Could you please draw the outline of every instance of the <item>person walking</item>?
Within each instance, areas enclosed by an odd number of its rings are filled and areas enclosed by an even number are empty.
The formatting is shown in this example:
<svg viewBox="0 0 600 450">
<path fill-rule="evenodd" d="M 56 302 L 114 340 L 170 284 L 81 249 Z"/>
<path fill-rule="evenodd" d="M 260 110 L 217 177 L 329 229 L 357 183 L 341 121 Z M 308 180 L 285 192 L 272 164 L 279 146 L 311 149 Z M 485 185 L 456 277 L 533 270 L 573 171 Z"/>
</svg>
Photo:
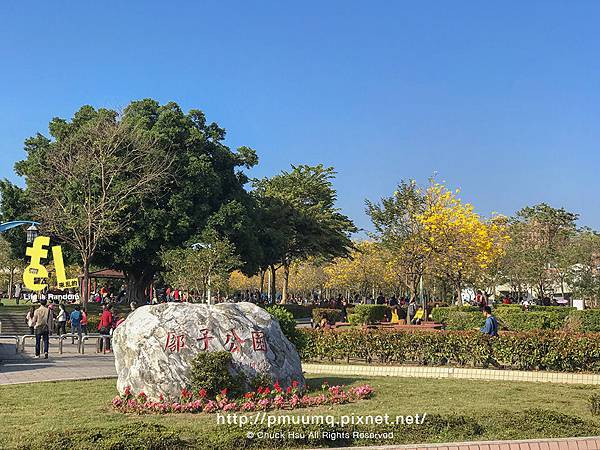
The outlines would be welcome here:
<svg viewBox="0 0 600 450">
<path fill-rule="evenodd" d="M 81 325 L 83 334 L 87 335 L 88 333 L 88 321 L 87 308 L 83 308 L 81 312 Z"/>
<path fill-rule="evenodd" d="M 59 310 L 57 318 L 57 325 L 58 323 L 57 331 L 59 336 L 63 335 L 61 334 L 66 334 L 66 324 L 68 316 L 67 312 L 65 308 L 64 304 L 61 303 L 59 306 Z"/>
<path fill-rule="evenodd" d="M 485 306 L 483 309 L 483 314 L 486 318 L 484 327 L 479 330 L 484 334 L 492 338 L 498 337 L 498 323 L 497 319 L 493 315 L 490 306 Z M 494 353 L 493 342 L 496 339 L 487 339 L 487 360 L 484 364 L 484 367 L 488 367 L 490 364 L 497 368 L 501 368 L 502 367 L 494 357 Z"/>
<path fill-rule="evenodd" d="M 36 310 L 34 314 L 34 328 L 36 339 L 35 357 L 40 358 L 41 342 L 43 342 L 44 359 L 48 359 L 49 335 L 54 323 L 54 317 L 52 312 L 46 305 L 46 299 L 39 299 L 40 306 Z"/>
<path fill-rule="evenodd" d="M 483 310 L 483 314 L 486 318 L 484 326 L 480 330 L 481 332 L 490 336 L 498 336 L 498 323 L 497 319 L 493 315 L 490 306 L 484 306 Z"/>
<path fill-rule="evenodd" d="M 30 306 L 29 310 L 26 316 L 26 322 L 28 326 L 30 331 L 30 335 L 34 335 L 34 326 L 35 322 L 34 320 L 35 308 L 34 306 Z"/>
<path fill-rule="evenodd" d="M 81 323 L 82 319 L 81 307 L 77 304 L 74 309 L 70 314 L 71 328 L 71 334 L 77 334 L 79 338 L 79 341 L 81 341 L 82 333 L 82 327 Z"/>
<path fill-rule="evenodd" d="M 109 305 L 105 305 L 99 322 L 98 329 L 101 335 L 110 335 L 111 329 L 113 324 L 112 305 L 108 304 Z M 110 340 L 106 339 L 106 350 L 110 350 Z M 100 351 L 103 351 L 103 344 L 105 339 L 101 339 L 100 346 Z"/>
</svg>

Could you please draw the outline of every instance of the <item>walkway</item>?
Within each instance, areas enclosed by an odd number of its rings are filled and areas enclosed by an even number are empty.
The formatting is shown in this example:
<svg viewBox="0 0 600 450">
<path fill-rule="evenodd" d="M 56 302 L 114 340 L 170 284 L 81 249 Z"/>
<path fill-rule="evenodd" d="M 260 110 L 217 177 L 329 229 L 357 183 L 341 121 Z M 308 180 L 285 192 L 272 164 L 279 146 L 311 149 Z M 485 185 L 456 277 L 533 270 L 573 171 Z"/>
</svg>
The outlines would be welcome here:
<svg viewBox="0 0 600 450">
<path fill-rule="evenodd" d="M 586 437 L 583 438 L 549 439 L 531 440 L 509 441 L 491 441 L 454 443 L 393 446 L 353 447 L 338 448 L 338 450 L 600 450 L 600 437 Z"/>
<path fill-rule="evenodd" d="M 56 344 L 50 348 L 51 352 L 48 359 L 35 359 L 32 347 L 26 347 L 26 352 L 15 354 L 15 345 L 0 344 L 0 384 L 14 384 L 49 381 L 92 379 L 116 377 L 113 354 L 109 353 L 103 355 L 95 353 L 94 346 L 90 345 L 85 355 L 77 354 L 77 345 L 71 345 L 67 339 L 64 344 L 64 353 L 59 355 Z"/>
<path fill-rule="evenodd" d="M 93 345 L 89 345 L 86 355 L 77 354 L 76 345 L 71 345 L 67 338 L 64 345 L 64 354 L 58 354 L 56 343 L 51 348 L 50 359 L 33 359 L 33 350 L 31 346 L 26 347 L 25 353 L 15 354 L 14 344 L 0 343 L 0 384 L 6 384 L 77 379 L 86 379 L 115 377 L 114 356 L 110 353 L 96 354 Z M 389 366 L 304 363 L 303 370 L 310 374 L 318 374 L 356 376 L 380 376 L 403 377 L 467 379 L 498 381 L 516 381 L 598 385 L 600 381 L 600 374 L 587 374 L 484 369 L 416 366 Z"/>
</svg>

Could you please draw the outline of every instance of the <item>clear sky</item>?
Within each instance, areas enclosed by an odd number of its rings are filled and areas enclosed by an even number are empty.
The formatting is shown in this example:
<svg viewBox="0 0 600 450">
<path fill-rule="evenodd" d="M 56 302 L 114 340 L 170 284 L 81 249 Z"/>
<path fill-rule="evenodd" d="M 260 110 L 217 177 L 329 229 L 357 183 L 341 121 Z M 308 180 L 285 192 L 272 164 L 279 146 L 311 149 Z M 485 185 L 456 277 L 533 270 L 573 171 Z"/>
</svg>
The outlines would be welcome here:
<svg viewBox="0 0 600 450">
<path fill-rule="evenodd" d="M 123 109 L 131 100 L 151 97 L 163 102 L 174 100 L 185 109 L 198 108 L 228 131 L 228 146 L 249 145 L 257 150 L 261 161 L 253 176 L 270 175 L 297 163 L 334 165 L 338 172 L 339 206 L 363 228 L 370 227 L 364 212 L 364 198 L 376 199 L 392 192 L 399 179 L 411 177 L 424 182 L 435 172 L 485 216 L 493 211 L 510 214 L 524 206 L 542 201 L 580 213 L 580 224 L 600 228 L 600 1 L 419 1 L 298 1 L 124 1 L 89 2 L 7 1 L 0 4 L 0 177 L 14 178 L 12 164 L 23 157 L 22 140 L 39 131 L 46 133 L 48 121 L 54 116 L 69 118 L 83 104 Z"/>
</svg>

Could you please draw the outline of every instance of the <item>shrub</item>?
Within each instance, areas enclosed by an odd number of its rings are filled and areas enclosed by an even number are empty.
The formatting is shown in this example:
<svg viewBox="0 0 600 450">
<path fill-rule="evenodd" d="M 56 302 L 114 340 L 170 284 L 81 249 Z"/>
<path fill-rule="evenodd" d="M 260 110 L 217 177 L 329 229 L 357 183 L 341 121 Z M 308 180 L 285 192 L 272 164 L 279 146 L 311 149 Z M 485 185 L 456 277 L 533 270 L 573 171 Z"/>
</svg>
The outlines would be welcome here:
<svg viewBox="0 0 600 450">
<path fill-rule="evenodd" d="M 589 309 L 581 311 L 575 310 L 570 313 L 568 319 L 568 326 L 576 332 L 600 332 L 600 309 Z"/>
<path fill-rule="evenodd" d="M 588 398 L 588 402 L 591 414 L 595 416 L 600 415 L 600 393 L 594 393 Z"/>
<path fill-rule="evenodd" d="M 224 389 L 234 393 L 238 393 L 245 387 L 246 383 L 245 377 L 241 374 L 237 375 L 233 375 L 232 362 L 232 356 L 230 352 L 224 351 L 218 351 L 216 352 L 204 352 L 198 353 L 192 361 L 191 372 L 191 377 L 192 389 L 197 391 L 201 389 L 205 389 L 208 395 L 215 395 Z"/>
<path fill-rule="evenodd" d="M 385 318 L 388 308 L 384 305 L 357 304 L 354 308 L 352 313 L 353 319 L 356 324 L 361 324 L 365 325 L 370 324 L 374 324 L 381 321 Z"/>
<path fill-rule="evenodd" d="M 126 425 L 103 427 L 94 426 L 69 430 L 53 431 L 33 439 L 27 444 L 20 447 L 25 449 L 47 449 L 51 448 L 60 449 L 75 448 L 85 450 L 114 450 L 118 449 L 129 450 L 138 449 L 159 450 L 187 448 L 186 441 L 181 437 L 181 433 L 174 429 L 169 429 L 162 425 L 145 423 L 132 423 Z"/>
<path fill-rule="evenodd" d="M 351 328 L 346 330 L 301 330 L 306 338 L 306 344 L 300 356 L 305 360 L 348 360 L 349 356 L 369 363 L 375 361 L 382 363 L 431 365 L 438 366 L 442 365 L 480 367 L 488 365 L 493 359 L 506 368 L 518 370 L 550 370 L 571 372 L 600 370 L 600 334 L 575 334 L 562 332 L 546 331 L 511 333 L 502 333 L 496 338 L 490 338 L 478 332 L 456 331 L 433 332 Z"/>
<path fill-rule="evenodd" d="M 292 314 L 295 319 L 304 318 L 311 318 L 314 307 L 313 305 L 302 305 L 291 303 L 293 304 L 283 304 L 277 305 L 288 311 Z"/>
<path fill-rule="evenodd" d="M 563 325 L 564 319 L 561 320 L 559 316 L 555 313 L 538 311 L 530 312 L 526 312 L 519 309 L 507 308 L 497 309 L 494 312 L 503 329 L 511 331 L 525 331 L 547 329 L 560 329 Z"/>
<path fill-rule="evenodd" d="M 312 312 L 312 316 L 314 324 L 319 324 L 324 317 L 327 321 L 327 322 L 331 324 L 335 324 L 336 322 L 340 322 L 342 318 L 342 311 L 338 309 L 324 308 L 314 308 Z"/>
<path fill-rule="evenodd" d="M 439 324 L 443 324 L 447 323 L 448 316 L 450 309 L 451 308 L 445 307 L 434 307 L 431 313 L 431 317 L 434 322 Z"/>
<path fill-rule="evenodd" d="M 474 311 L 470 310 L 466 310 L 463 308 L 453 308 L 448 311 L 446 322 L 448 330 L 471 330 L 480 328 L 485 324 L 485 319 L 479 308 Z"/>
<path fill-rule="evenodd" d="M 283 333 L 294 346 L 299 350 L 302 348 L 303 342 L 303 336 L 296 327 L 296 321 L 291 313 L 285 308 L 279 305 L 274 305 L 266 308 L 266 310 L 277 320 Z"/>
</svg>

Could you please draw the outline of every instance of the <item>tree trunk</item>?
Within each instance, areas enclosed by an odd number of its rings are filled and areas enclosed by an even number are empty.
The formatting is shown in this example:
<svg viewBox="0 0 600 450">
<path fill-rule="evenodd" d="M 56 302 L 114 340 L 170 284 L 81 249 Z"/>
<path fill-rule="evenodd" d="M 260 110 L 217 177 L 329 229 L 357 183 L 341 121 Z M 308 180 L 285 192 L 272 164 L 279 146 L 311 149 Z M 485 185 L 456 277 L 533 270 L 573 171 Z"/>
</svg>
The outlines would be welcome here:
<svg viewBox="0 0 600 450">
<path fill-rule="evenodd" d="M 260 269 L 259 272 L 259 277 L 260 281 L 259 292 L 261 297 L 261 299 L 264 292 L 264 287 L 265 271 L 262 269 Z"/>
<path fill-rule="evenodd" d="M 289 282 L 290 264 L 286 261 L 283 266 L 284 271 L 283 272 L 283 279 L 282 298 L 282 303 L 287 303 L 288 290 Z"/>
<path fill-rule="evenodd" d="M 82 278 L 83 285 L 81 290 L 83 298 L 81 300 L 82 308 L 86 309 L 88 304 L 90 294 L 89 291 L 89 268 L 90 262 L 88 257 L 82 257 L 83 267 L 83 280 Z"/>
<path fill-rule="evenodd" d="M 463 306 L 462 291 L 462 286 L 460 280 L 457 280 L 455 285 L 457 297 L 458 304 L 459 306 Z"/>
<path fill-rule="evenodd" d="M 276 299 L 276 269 L 274 265 L 270 265 L 269 267 L 270 273 L 270 299 L 271 303 L 275 303 Z"/>
<path fill-rule="evenodd" d="M 127 283 L 126 298 L 128 303 L 134 302 L 138 305 L 142 305 L 146 303 L 146 293 L 154 274 L 152 273 L 146 273 L 142 271 L 128 271 L 126 274 Z"/>
<path fill-rule="evenodd" d="M 10 272 L 9 279 L 8 294 L 8 298 L 9 300 L 12 299 L 13 288 L 14 278 L 14 273 L 15 269 L 11 267 Z"/>
</svg>

